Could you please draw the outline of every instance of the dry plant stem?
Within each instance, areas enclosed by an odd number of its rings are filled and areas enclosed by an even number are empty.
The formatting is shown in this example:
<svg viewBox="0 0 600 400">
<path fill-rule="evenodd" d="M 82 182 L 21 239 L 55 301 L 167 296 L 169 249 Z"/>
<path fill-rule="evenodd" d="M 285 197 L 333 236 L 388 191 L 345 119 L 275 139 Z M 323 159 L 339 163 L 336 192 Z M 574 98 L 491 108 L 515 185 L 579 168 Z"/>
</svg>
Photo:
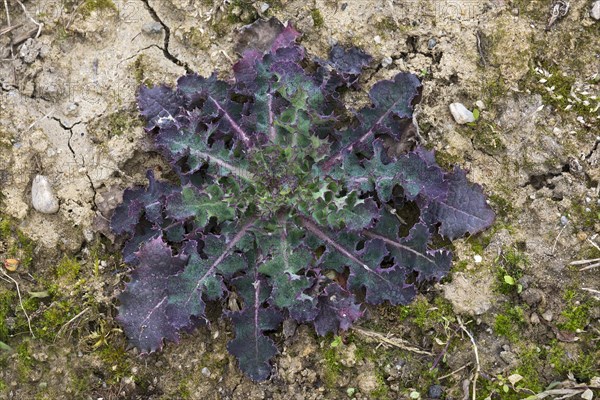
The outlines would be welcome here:
<svg viewBox="0 0 600 400">
<path fill-rule="evenodd" d="M 551 251 L 551 255 L 554 255 L 557 243 L 560 237 L 564 230 L 568 225 L 568 224 L 569 223 L 565 224 L 559 232 L 553 244 L 552 250 Z"/>
<path fill-rule="evenodd" d="M 4 0 L 4 3 L 7 20 L 8 28 L 6 29 L 11 29 L 11 20 L 8 5 L 7 0 Z M 15 59 L 14 58 L 13 46 L 12 45 L 8 46 L 10 47 L 11 59 Z"/>
<path fill-rule="evenodd" d="M 476 366 L 474 375 L 473 379 L 472 400 L 476 400 L 476 385 L 480 370 L 480 364 L 478 352 L 478 348 L 474 339 L 472 335 L 466 328 L 463 323 L 461 318 L 457 316 L 457 320 L 461 329 L 465 332 L 470 339 L 473 349 L 475 356 Z"/>
<path fill-rule="evenodd" d="M 529 397 L 525 398 L 525 400 L 538 400 L 543 399 L 549 396 L 564 395 L 561 399 L 572 397 L 578 394 L 584 393 L 586 389 L 551 389 L 553 390 L 548 390 Z"/>
<path fill-rule="evenodd" d="M 575 266 L 578 265 L 583 265 L 591 263 L 595 263 L 600 262 L 600 258 L 596 258 L 596 259 L 583 260 L 579 260 L 571 262 L 569 265 Z"/>
<path fill-rule="evenodd" d="M 381 344 L 393 346 L 398 348 L 418 354 L 427 355 L 435 355 L 433 353 L 423 350 L 417 348 L 406 344 L 404 340 L 392 337 L 389 337 L 380 333 L 372 331 L 357 327 L 350 328 L 355 332 L 356 332 L 363 336 L 377 341 Z"/>
<path fill-rule="evenodd" d="M 43 27 L 43 23 L 39 23 L 34 19 L 32 18 L 24 5 L 21 1 L 17 0 L 16 0 L 17 2 L 21 7 L 23 11 L 27 18 L 35 24 L 38 28 L 37 33 L 35 37 L 37 39 L 40 35 Z"/>
<path fill-rule="evenodd" d="M 7 0 L 4 0 L 4 4 L 7 20 L 7 24 L 9 29 L 11 26 L 11 20 L 9 11 L 8 6 Z"/>
<path fill-rule="evenodd" d="M 585 271 L 591 269 L 596 268 L 600 266 L 600 262 L 598 263 L 596 263 L 585 267 L 580 269 L 579 271 L 582 272 L 580 271 Z"/>
<path fill-rule="evenodd" d="M 31 326 L 31 322 L 30 318 L 25 309 L 23 305 L 22 299 L 18 282 L 9 275 L 3 270 L 2 271 L 3 275 L 13 282 L 15 284 L 19 300 L 20 306 L 27 320 L 29 329 L 30 332 L 32 337 L 35 338 L 35 334 L 34 334 Z"/>
<path fill-rule="evenodd" d="M 438 378 L 438 380 L 446 379 L 447 378 L 456 374 L 464 369 L 468 367 L 473 363 L 469 362 L 468 363 L 461 367 L 449 373 Z"/>
<path fill-rule="evenodd" d="M 600 246 L 597 245 L 594 241 L 589 238 L 586 240 L 594 247 L 599 251 L 600 251 Z M 596 237 L 598 235 L 594 235 L 592 238 L 592 239 Z"/>
<path fill-rule="evenodd" d="M 68 325 L 69 325 L 77 319 L 83 315 L 87 312 L 88 312 L 90 308 L 88 307 L 82 311 L 64 324 L 59 330 L 56 336 L 56 338 L 59 338 Z"/>
</svg>

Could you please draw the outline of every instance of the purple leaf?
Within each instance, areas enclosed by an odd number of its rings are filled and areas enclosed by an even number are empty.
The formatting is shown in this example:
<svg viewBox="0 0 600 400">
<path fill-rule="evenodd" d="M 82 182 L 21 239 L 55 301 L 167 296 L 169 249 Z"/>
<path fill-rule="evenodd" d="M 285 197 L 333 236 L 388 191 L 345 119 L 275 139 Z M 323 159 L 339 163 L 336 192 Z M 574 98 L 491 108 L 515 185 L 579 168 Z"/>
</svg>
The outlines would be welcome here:
<svg viewBox="0 0 600 400">
<path fill-rule="evenodd" d="M 345 331 L 363 314 L 360 310 L 360 305 L 355 303 L 354 295 L 343 289 L 337 283 L 331 283 L 326 288 L 323 293 L 319 298 L 319 312 L 314 321 L 315 329 L 318 335 L 324 336 L 328 333 L 337 334 L 340 330 Z"/>
<path fill-rule="evenodd" d="M 170 88 L 164 85 L 151 88 L 142 85 L 138 94 L 138 105 L 140 110 L 140 114 L 147 120 L 146 130 L 151 130 L 160 125 L 165 121 L 169 121 L 174 120 L 183 104 L 183 102 L 179 95 Z"/>
<path fill-rule="evenodd" d="M 397 235 L 399 225 L 397 217 L 385 212 L 376 227 L 372 231 L 366 230 L 363 233 L 367 238 L 379 240 L 385 243 L 387 249 L 394 258 L 396 264 L 408 270 L 412 269 L 418 273 L 418 281 L 431 280 L 439 280 L 447 274 L 450 268 L 452 259 L 452 253 L 445 250 L 431 250 L 427 247 L 431 240 L 431 233 L 425 224 L 419 223 L 413 226 L 406 238 L 399 238 Z"/>
<path fill-rule="evenodd" d="M 150 353 L 161 349 L 164 339 L 176 342 L 179 340 L 179 334 L 167 315 L 168 299 L 166 288 L 169 277 L 181 271 L 186 261 L 179 256 L 173 256 L 171 250 L 161 238 L 156 238 L 144 245 L 138 253 L 139 266 L 132 274 L 126 289 L 118 298 L 120 302 L 119 313 L 117 318 L 130 342 L 144 353 Z"/>
<path fill-rule="evenodd" d="M 421 84 L 416 76 L 408 73 L 400 73 L 391 81 L 381 81 L 375 84 L 369 94 L 373 105 L 362 109 L 358 114 L 359 126 L 347 130 L 339 135 L 341 139 L 341 148 L 322 164 L 323 171 L 328 171 L 335 165 L 339 164 L 346 155 L 356 148 L 364 146 L 372 141 L 377 133 L 390 135 L 400 140 L 391 128 L 395 126 L 394 119 L 412 118 L 413 108 L 413 101 L 419 96 L 421 89 Z"/>
<path fill-rule="evenodd" d="M 495 214 L 487 204 L 485 197 L 480 186 L 467 182 L 466 173 L 456 167 L 453 172 L 447 175 L 448 192 L 445 198 L 431 200 L 424 198 L 419 202 L 423 208 L 422 219 L 431 225 L 440 223 L 440 234 L 452 240 L 462 236 L 467 233 L 472 234 L 482 231 L 493 223 Z"/>
<path fill-rule="evenodd" d="M 192 73 L 179 78 L 175 90 L 165 86 L 139 88 L 138 105 L 156 149 L 170 163 L 174 172 L 164 171 L 170 182 L 156 181 L 150 173 L 148 187 L 127 189 L 111 220 L 111 230 L 127 239 L 122 252 L 124 261 L 135 270 L 120 299 L 118 320 L 131 343 L 145 353 L 160 350 L 165 340 L 174 341 L 206 320 L 207 302 L 214 301 L 233 305 L 240 301 L 242 310 L 223 313 L 232 320 L 235 338 L 227 345 L 244 374 L 256 381 L 268 379 L 277 347 L 268 334 L 277 329 L 285 316 L 314 326 L 319 336 L 346 330 L 361 316 L 363 303 L 408 304 L 416 295 L 416 286 L 442 279 L 450 270 L 452 253 L 435 247 L 433 237 L 438 234 L 452 238 L 479 231 L 490 225 L 494 217 L 479 186 L 469 184 L 463 171 L 446 172 L 437 165 L 433 153 L 420 147 L 410 151 L 417 135 L 411 131 L 414 105 L 420 100 L 421 84 L 416 76 L 404 72 L 374 85 L 369 92 L 371 104 L 357 111 L 343 103 L 357 90 L 359 74 L 371 63 L 371 57 L 359 49 L 333 46 L 329 61 L 309 56 L 298 42 L 299 32 L 273 19 L 243 27 L 237 48 L 242 57 L 233 67 L 233 77 L 218 80 L 216 72 L 206 78 Z M 394 149 L 402 148 L 402 155 L 392 156 L 384 146 L 397 139 Z"/>
<path fill-rule="evenodd" d="M 240 367 L 250 378 L 256 381 L 261 381 L 267 379 L 271 371 L 269 360 L 278 353 L 277 349 L 273 341 L 264 335 L 264 331 L 271 331 L 277 329 L 283 320 L 283 315 L 276 309 L 269 307 L 262 307 L 265 298 L 269 295 L 265 282 L 256 276 L 253 280 L 244 277 L 233 282 L 248 294 L 245 298 L 245 307 L 240 311 L 229 314 L 235 329 L 235 339 L 230 342 L 227 347 L 230 353 L 238 359 Z"/>
</svg>

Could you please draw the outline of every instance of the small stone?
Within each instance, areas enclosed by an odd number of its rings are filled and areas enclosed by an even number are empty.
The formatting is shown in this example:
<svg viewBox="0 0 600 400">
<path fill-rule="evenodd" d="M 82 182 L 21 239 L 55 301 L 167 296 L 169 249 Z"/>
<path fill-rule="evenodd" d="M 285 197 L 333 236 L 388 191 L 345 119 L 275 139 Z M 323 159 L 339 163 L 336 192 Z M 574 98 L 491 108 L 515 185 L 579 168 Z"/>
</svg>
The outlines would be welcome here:
<svg viewBox="0 0 600 400">
<path fill-rule="evenodd" d="M 519 9 L 517 8 L 513 8 L 512 10 L 511 8 L 511 12 L 514 16 L 518 16 L 519 14 Z"/>
<path fill-rule="evenodd" d="M 587 234 L 585 232 L 581 231 L 577 233 L 577 239 L 582 242 L 584 242 L 587 238 Z"/>
<path fill-rule="evenodd" d="M 283 323 L 283 334 L 286 339 L 288 339 L 293 336 L 296 332 L 297 326 L 297 322 L 290 318 L 286 319 Z"/>
<path fill-rule="evenodd" d="M 268 3 L 264 2 L 263 1 L 260 5 L 260 9 L 261 13 L 263 13 L 267 11 L 270 7 L 270 5 Z"/>
<path fill-rule="evenodd" d="M 392 58 L 388 56 L 389 57 L 384 57 L 381 62 L 381 65 L 383 68 L 387 68 L 389 66 L 393 63 L 393 59 Z"/>
<path fill-rule="evenodd" d="M 21 46 L 20 51 L 20 55 L 25 63 L 30 64 L 34 62 L 40 53 L 41 44 L 34 39 L 30 38 Z"/>
<path fill-rule="evenodd" d="M 59 209 L 59 203 L 53 191 L 50 183 L 46 177 L 42 175 L 37 175 L 33 181 L 31 192 L 33 208 L 42 213 L 49 214 L 56 213 Z"/>
<path fill-rule="evenodd" d="M 75 102 L 70 102 L 72 103 L 68 103 L 65 108 L 65 114 L 68 116 L 76 116 L 78 113 L 79 108 L 79 104 Z"/>
<path fill-rule="evenodd" d="M 592 400 L 594 395 L 591 389 L 587 389 L 581 394 L 581 398 L 585 400 Z"/>
<path fill-rule="evenodd" d="M 530 322 L 534 325 L 536 325 L 540 323 L 540 319 L 537 313 L 532 313 L 530 317 Z"/>
<path fill-rule="evenodd" d="M 375 39 L 373 39 L 376 44 L 380 44 L 381 42 L 381 37 L 378 35 L 373 38 Z"/>
<path fill-rule="evenodd" d="M 474 259 L 475 263 L 481 263 L 482 261 L 482 256 L 477 254 L 477 255 L 474 256 Z"/>
<path fill-rule="evenodd" d="M 428 49 L 430 49 L 430 50 L 434 48 L 435 47 L 437 43 L 436 39 L 432 38 L 430 40 L 429 38 L 428 45 Z"/>
<path fill-rule="evenodd" d="M 510 351 L 503 351 L 501 352 L 500 353 L 500 357 L 504 362 L 510 366 L 512 365 L 516 365 L 518 363 L 518 359 L 514 353 Z"/>
<path fill-rule="evenodd" d="M 163 31 L 163 27 L 161 23 L 157 21 L 153 21 L 145 24 L 142 27 L 142 31 L 147 34 L 158 34 L 162 32 Z"/>
<path fill-rule="evenodd" d="M 203 367 L 201 371 L 202 375 L 204 375 L 206 377 L 210 377 L 211 374 L 209 369 L 207 367 Z"/>
<path fill-rule="evenodd" d="M 566 226 L 569 221 L 567 217 L 563 215 L 560 220 L 561 224 L 561 225 Z"/>
<path fill-rule="evenodd" d="M 480 100 L 477 100 L 475 103 L 475 104 L 479 110 L 484 110 L 486 108 L 484 102 Z"/>
<path fill-rule="evenodd" d="M 552 311 L 548 310 L 543 313 L 542 312 L 542 317 L 545 321 L 550 322 L 551 322 L 553 318 L 553 314 Z"/>
<path fill-rule="evenodd" d="M 590 11 L 590 15 L 593 19 L 598 20 L 600 20 L 600 0 L 596 1 L 595 1 L 592 6 Z"/>
<path fill-rule="evenodd" d="M 532 307 L 535 306 L 540 303 L 543 299 L 544 294 L 541 290 L 534 288 L 530 288 L 525 290 L 520 294 L 520 296 L 528 305 Z"/>
<path fill-rule="evenodd" d="M 464 124 L 476 121 L 472 112 L 467 109 L 463 104 L 459 103 L 452 103 L 449 107 L 453 117 L 455 121 L 459 124 Z"/>
<path fill-rule="evenodd" d="M 443 393 L 443 388 L 439 385 L 432 385 L 431 387 L 430 385 L 428 392 L 428 396 L 432 399 L 440 399 Z"/>
</svg>

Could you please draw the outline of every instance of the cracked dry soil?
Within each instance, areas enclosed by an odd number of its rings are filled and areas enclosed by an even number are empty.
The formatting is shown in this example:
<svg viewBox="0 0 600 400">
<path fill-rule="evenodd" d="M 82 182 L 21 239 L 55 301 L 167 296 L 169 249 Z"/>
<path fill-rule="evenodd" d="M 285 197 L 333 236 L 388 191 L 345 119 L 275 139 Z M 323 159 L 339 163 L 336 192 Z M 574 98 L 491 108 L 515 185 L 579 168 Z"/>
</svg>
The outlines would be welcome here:
<svg viewBox="0 0 600 400">
<path fill-rule="evenodd" d="M 577 399 L 600 392 L 599 270 L 590 263 L 570 265 L 573 261 L 600 259 L 599 141 L 600 23 L 590 17 L 591 0 L 572 1 L 567 14 L 546 30 L 553 3 L 547 0 L 353 0 L 273 0 L 262 2 L 235 0 L 43 0 L 23 2 L 29 18 L 17 1 L 7 0 L 0 21 L 0 257 L 20 259 L 20 266 L 9 275 L 19 283 L 23 308 L 12 281 L 5 279 L 0 285 L 0 362 L 0 399 L 385 399 L 438 398 L 521 399 L 553 389 L 572 392 Z M 234 47 L 237 29 L 257 18 L 271 16 L 292 21 L 303 34 L 301 42 L 312 54 L 325 58 L 333 43 L 359 46 L 375 58 L 360 82 L 364 93 L 375 82 L 405 70 L 420 75 L 425 89 L 416 117 L 422 142 L 437 150 L 438 161 L 448 167 L 455 163 L 469 170 L 469 179 L 482 185 L 498 217 L 490 231 L 455 242 L 455 265 L 451 274 L 439 284 L 423 287 L 417 302 L 407 307 L 382 306 L 368 309 L 360 331 L 351 331 L 339 339 L 317 337 L 308 327 L 286 322 L 282 331 L 272 335 L 282 352 L 274 361 L 272 379 L 256 385 L 243 376 L 225 347 L 231 336 L 229 325 L 213 316 L 211 329 L 203 328 L 160 353 L 141 357 L 128 348 L 115 320 L 115 295 L 122 289 L 127 271 L 118 256 L 120 243 L 107 231 L 107 219 L 126 187 L 144 183 L 147 168 L 168 179 L 170 169 L 152 149 L 139 120 L 134 99 L 139 84 L 173 83 L 178 76 L 190 71 L 227 77 L 236 57 Z M 46 216 L 32 209 L 30 184 L 37 173 L 49 177 L 61 205 L 58 213 Z M 452 101 L 480 111 L 480 118 L 472 125 L 456 125 L 447 108 Z M 478 363 L 470 339 L 460 327 L 461 320 L 478 348 Z M 30 18 L 44 24 L 40 36 Z M 34 338 L 29 330 L 23 309 L 29 313 Z M 373 331 L 389 339 L 373 339 Z"/>
</svg>

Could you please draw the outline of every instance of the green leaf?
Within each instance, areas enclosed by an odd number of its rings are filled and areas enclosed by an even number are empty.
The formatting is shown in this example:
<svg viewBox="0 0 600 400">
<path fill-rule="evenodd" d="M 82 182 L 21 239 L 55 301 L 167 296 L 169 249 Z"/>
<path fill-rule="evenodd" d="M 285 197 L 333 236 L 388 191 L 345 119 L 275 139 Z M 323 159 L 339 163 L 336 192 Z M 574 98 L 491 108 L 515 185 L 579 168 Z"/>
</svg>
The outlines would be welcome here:
<svg viewBox="0 0 600 400">
<path fill-rule="evenodd" d="M 216 217 L 218 221 L 232 220 L 235 216 L 235 209 L 228 204 L 228 199 L 224 198 L 224 192 L 216 185 L 212 185 L 207 188 L 205 192 L 201 192 L 193 186 L 189 185 L 183 188 L 180 193 L 176 193 L 170 196 L 167 200 L 166 211 L 170 218 L 177 220 L 181 220 L 190 217 L 195 217 L 198 226 L 204 227 L 208 222 L 211 217 Z"/>
</svg>

